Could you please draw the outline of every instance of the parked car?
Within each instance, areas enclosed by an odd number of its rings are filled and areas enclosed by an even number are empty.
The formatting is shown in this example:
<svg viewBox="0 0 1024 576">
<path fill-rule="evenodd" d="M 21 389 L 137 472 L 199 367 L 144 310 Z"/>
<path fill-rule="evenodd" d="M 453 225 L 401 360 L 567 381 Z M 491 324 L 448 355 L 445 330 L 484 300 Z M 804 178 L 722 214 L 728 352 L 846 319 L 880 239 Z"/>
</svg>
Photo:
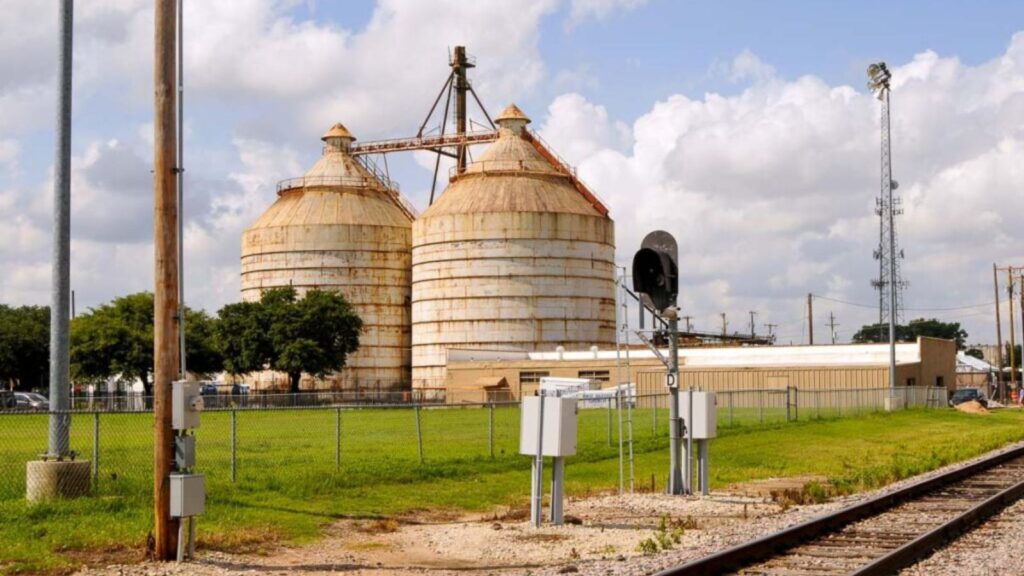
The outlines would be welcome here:
<svg viewBox="0 0 1024 576">
<path fill-rule="evenodd" d="M 215 382 L 200 382 L 200 393 L 203 395 L 214 395 L 218 394 L 218 388 Z"/>
<path fill-rule="evenodd" d="M 14 394 L 17 401 L 17 406 L 19 409 L 32 410 L 49 410 L 50 406 L 49 401 L 46 397 L 40 394 L 32 392 L 15 392 Z"/>
<path fill-rule="evenodd" d="M 949 405 L 954 406 L 971 401 L 976 401 L 983 406 L 987 406 L 988 402 L 979 388 L 963 388 L 955 391 L 949 400 Z"/>
<path fill-rule="evenodd" d="M 15 395 L 12 391 L 0 389 L 0 410 L 8 410 L 17 408 L 18 402 Z"/>
</svg>

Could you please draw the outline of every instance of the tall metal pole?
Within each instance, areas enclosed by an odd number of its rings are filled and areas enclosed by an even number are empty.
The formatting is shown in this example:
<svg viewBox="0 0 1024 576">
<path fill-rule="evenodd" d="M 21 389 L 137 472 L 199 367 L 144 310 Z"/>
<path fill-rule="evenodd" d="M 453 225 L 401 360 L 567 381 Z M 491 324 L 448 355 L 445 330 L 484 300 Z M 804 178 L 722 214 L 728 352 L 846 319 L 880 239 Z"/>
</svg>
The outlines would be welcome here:
<svg viewBox="0 0 1024 576">
<path fill-rule="evenodd" d="M 178 256 L 176 179 L 175 72 L 175 0 L 155 0 L 154 121 L 154 352 L 154 520 L 155 558 L 169 561 L 176 556 L 178 521 L 169 515 L 170 492 L 169 477 L 173 463 L 173 432 L 171 424 L 171 385 L 179 370 L 177 310 L 178 306 Z"/>
<path fill-rule="evenodd" d="M 995 299 L 995 314 L 997 337 L 997 346 L 996 353 L 997 367 L 996 384 L 1000 395 L 1000 399 L 1005 402 L 1007 397 L 1002 370 L 1003 364 L 1002 351 L 1003 345 L 1001 329 L 998 278 L 998 272 L 997 265 L 993 262 L 993 272 Z"/>
<path fill-rule="evenodd" d="M 883 105 L 882 116 L 884 135 L 885 140 L 882 146 L 882 166 L 883 188 L 888 205 L 889 265 L 889 333 L 890 355 L 890 393 L 894 395 L 897 383 L 895 342 L 896 338 L 896 322 L 898 314 L 897 291 L 898 279 L 896 269 L 896 245 L 894 223 L 894 215 L 895 209 L 892 191 L 891 160 L 890 144 L 891 140 L 891 131 L 889 118 L 890 110 L 890 91 L 887 81 L 883 91 Z"/>
<path fill-rule="evenodd" d="M 679 388 L 680 382 L 679 373 L 678 334 L 678 313 L 674 308 L 670 308 L 664 313 L 669 322 L 669 355 L 670 403 L 669 407 L 670 439 L 670 469 L 668 485 L 669 494 L 678 495 L 684 493 L 683 474 L 681 464 L 681 441 L 682 421 L 679 414 Z"/>
<path fill-rule="evenodd" d="M 70 183 L 73 5 L 72 0 L 60 0 L 60 40 L 58 56 L 59 91 L 56 127 L 57 131 L 54 182 L 54 196 L 50 327 L 50 364 L 49 387 L 50 407 L 48 456 L 60 459 L 68 455 L 70 414 L 68 414 L 70 385 L 69 349 L 70 261 Z"/>
<path fill-rule="evenodd" d="M 183 193 L 184 170 L 183 143 L 184 136 L 183 117 L 183 85 L 184 81 L 183 62 L 183 6 L 184 0 L 176 0 L 177 14 L 176 39 L 176 84 L 177 88 L 176 113 L 176 155 L 175 164 L 177 176 L 176 181 L 178 251 L 177 255 L 178 275 L 178 310 L 179 332 L 179 358 L 180 366 L 179 371 L 183 379 L 187 375 L 185 319 L 184 276 L 184 256 L 183 252 L 184 238 L 183 232 L 184 218 Z"/>
<path fill-rule="evenodd" d="M 454 88 L 455 92 L 455 109 L 456 131 L 457 135 L 465 135 L 467 128 L 467 105 L 466 95 L 469 90 L 469 86 L 466 74 L 467 69 L 474 66 L 467 58 L 464 46 L 455 46 L 452 66 L 455 76 Z M 467 146 L 461 142 L 457 147 L 457 164 L 459 172 L 465 171 L 467 163 Z"/>
</svg>

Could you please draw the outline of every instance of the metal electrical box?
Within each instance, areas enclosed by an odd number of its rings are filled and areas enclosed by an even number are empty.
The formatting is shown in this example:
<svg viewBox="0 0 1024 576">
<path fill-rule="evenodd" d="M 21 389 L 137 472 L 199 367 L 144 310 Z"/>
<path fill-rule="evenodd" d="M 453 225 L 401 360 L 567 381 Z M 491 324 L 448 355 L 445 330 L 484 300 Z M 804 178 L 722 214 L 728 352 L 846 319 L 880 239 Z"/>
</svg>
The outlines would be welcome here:
<svg viewBox="0 0 1024 576">
<path fill-rule="evenodd" d="M 544 396 L 543 440 L 542 451 L 544 456 L 560 457 L 575 455 L 577 446 L 577 399 Z M 541 396 L 528 396 L 523 398 L 521 415 L 520 454 L 536 456 L 538 441 L 537 435 L 540 416 Z"/>
<path fill-rule="evenodd" d="M 200 390 L 199 383 L 195 382 L 175 381 L 172 385 L 172 429 L 177 430 L 182 430 L 198 428 L 200 424 L 200 413 L 205 405 Z"/>
<path fill-rule="evenodd" d="M 170 474 L 170 516 L 175 517 L 189 517 L 203 514 L 205 506 L 205 491 L 204 474 Z"/>
<path fill-rule="evenodd" d="M 697 439 L 708 439 L 715 438 L 717 434 L 716 395 L 712 392 L 692 392 L 680 391 L 679 396 L 679 414 L 684 419 L 688 419 L 688 395 L 693 394 L 693 412 L 692 423 L 687 421 L 687 425 L 692 431 L 692 438 Z"/>
<path fill-rule="evenodd" d="M 183 435 L 175 437 L 175 467 L 179 470 L 187 470 L 195 467 L 196 459 L 196 439 L 194 435 Z"/>
</svg>

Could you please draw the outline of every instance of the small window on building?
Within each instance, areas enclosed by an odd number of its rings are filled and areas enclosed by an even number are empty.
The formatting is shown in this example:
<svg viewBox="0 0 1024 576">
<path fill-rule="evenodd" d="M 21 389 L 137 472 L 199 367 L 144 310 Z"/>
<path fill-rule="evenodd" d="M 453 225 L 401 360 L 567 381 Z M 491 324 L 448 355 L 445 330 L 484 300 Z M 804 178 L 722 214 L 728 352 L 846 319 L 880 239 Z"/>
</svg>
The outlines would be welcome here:
<svg viewBox="0 0 1024 576">
<path fill-rule="evenodd" d="M 908 378 L 907 381 L 907 385 L 908 387 L 912 387 L 916 385 L 916 378 Z"/>
<path fill-rule="evenodd" d="M 604 384 L 610 382 L 610 372 L 607 370 L 580 370 L 578 373 L 578 378 L 591 380 L 600 384 Z"/>
<path fill-rule="evenodd" d="M 539 384 L 541 379 L 542 378 L 551 376 L 548 371 L 532 371 L 528 372 L 519 372 L 519 380 L 521 384 Z"/>
<path fill-rule="evenodd" d="M 944 387 L 944 377 L 942 376 L 937 376 L 936 379 L 936 387 Z"/>
<path fill-rule="evenodd" d="M 549 371 L 525 371 L 519 373 L 519 397 L 521 398 L 525 395 L 530 395 L 540 388 L 539 387 L 541 378 L 550 376 Z"/>
</svg>

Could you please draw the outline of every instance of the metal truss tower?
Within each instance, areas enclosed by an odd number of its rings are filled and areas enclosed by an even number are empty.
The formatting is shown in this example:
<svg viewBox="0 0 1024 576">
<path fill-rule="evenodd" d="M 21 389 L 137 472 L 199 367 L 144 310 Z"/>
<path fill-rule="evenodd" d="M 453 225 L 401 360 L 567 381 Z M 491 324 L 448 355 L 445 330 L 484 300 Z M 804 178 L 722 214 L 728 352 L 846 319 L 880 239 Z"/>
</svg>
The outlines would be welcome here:
<svg viewBox="0 0 1024 576">
<path fill-rule="evenodd" d="M 879 294 L 879 316 L 880 340 L 887 341 L 886 331 L 895 331 L 895 327 L 902 319 L 903 297 L 902 293 L 907 284 L 901 277 L 901 261 L 904 255 L 898 244 L 894 217 L 902 214 L 901 199 L 893 193 L 899 185 L 892 178 L 890 112 L 890 81 L 891 75 L 884 62 L 870 65 L 868 72 L 870 79 L 868 86 L 881 102 L 881 194 L 876 200 L 876 213 L 880 218 L 879 245 L 873 255 L 879 263 L 879 277 L 871 282 Z"/>
</svg>

